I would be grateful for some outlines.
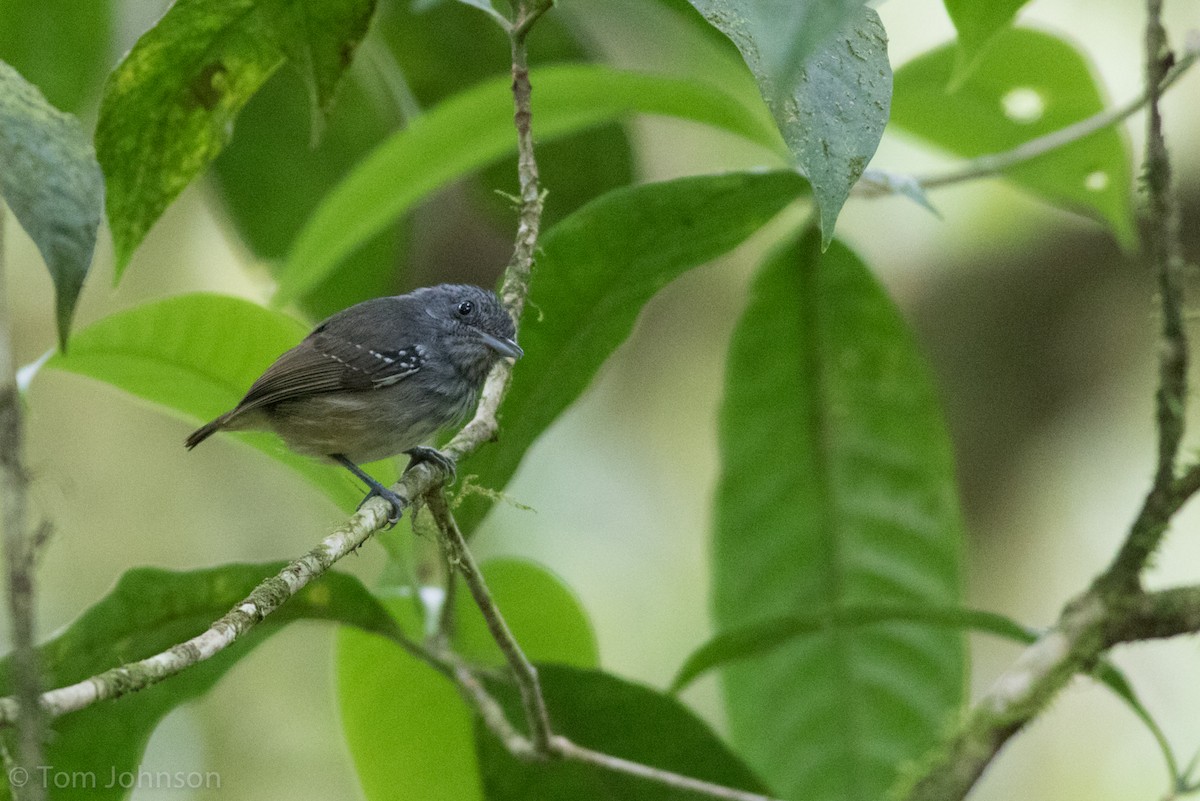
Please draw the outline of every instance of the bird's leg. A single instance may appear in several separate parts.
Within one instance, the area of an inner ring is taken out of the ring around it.
[[[389,516],[388,520],[389,528],[395,525],[400,519],[403,509],[407,502],[393,491],[385,487],[342,454],[331,454],[330,458],[342,465],[361,480],[369,487],[369,491],[357,508],[360,509],[370,498],[378,496],[392,504],[394,514]]]
[[[419,463],[424,462],[431,463],[443,469],[449,476],[449,483],[453,483],[456,478],[456,465],[454,459],[435,448],[423,446],[418,446],[403,452],[411,458],[406,470]]]

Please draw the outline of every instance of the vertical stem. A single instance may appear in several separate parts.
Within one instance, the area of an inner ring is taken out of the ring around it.
[[[34,645],[34,538],[27,532],[27,477],[23,464],[23,431],[21,415],[21,401],[15,375],[14,351],[8,311],[9,298],[5,289],[4,230],[4,206],[0,202],[0,510],[13,645],[12,660],[12,682],[19,705],[17,763],[15,767],[25,771],[26,782],[19,794],[27,801],[45,798],[38,767],[43,764],[42,751],[44,721],[39,701],[40,692],[38,666]]]
[[[440,489],[436,489],[426,495],[426,501],[438,524],[440,534],[445,539],[451,564],[457,567],[483,616],[492,637],[501,650],[515,677],[530,729],[534,750],[540,754],[550,754],[551,728],[536,669],[525,655],[494,600]]]
[[[1189,351],[1183,320],[1183,265],[1178,208],[1171,193],[1171,165],[1164,138],[1160,104],[1165,76],[1171,71],[1173,60],[1161,20],[1162,0],[1147,0],[1147,21],[1145,33],[1145,78],[1147,89],[1147,135],[1144,170],[1147,199],[1147,225],[1142,247],[1147,262],[1156,271],[1162,318],[1159,352],[1159,384],[1156,394],[1156,419],[1158,431],[1158,451],[1154,482],[1130,534],[1107,571],[1098,579],[1097,588],[1104,593],[1127,593],[1141,589],[1140,574],[1167,530],[1167,523],[1177,507],[1176,460],[1184,432]]]

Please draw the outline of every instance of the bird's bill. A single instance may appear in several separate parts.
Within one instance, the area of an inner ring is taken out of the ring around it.
[[[510,339],[497,337],[483,331],[477,331],[479,336],[487,346],[502,356],[514,359],[520,359],[523,355],[523,349],[517,343]]]

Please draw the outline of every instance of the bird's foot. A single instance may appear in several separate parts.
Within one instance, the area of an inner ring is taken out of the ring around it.
[[[390,529],[396,525],[402,516],[402,512],[407,503],[403,498],[393,491],[374,481],[369,491],[355,510],[360,510],[372,497],[379,497],[391,503],[392,511],[388,517],[386,529]]]
[[[372,497],[381,497],[392,505],[392,512],[389,516],[386,528],[393,528],[401,517],[404,507],[408,505],[408,501],[393,491],[385,487],[342,454],[331,454],[330,458],[343,466],[355,475],[369,487],[369,491],[355,510],[360,510]]]
[[[406,470],[419,463],[424,462],[430,463],[444,470],[448,476],[448,484],[456,481],[456,465],[455,460],[446,454],[432,447],[418,446],[404,452],[411,458]]]

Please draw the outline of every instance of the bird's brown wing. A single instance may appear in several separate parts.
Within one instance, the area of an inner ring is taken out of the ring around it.
[[[318,329],[298,345],[280,356],[251,387],[236,409],[239,413],[287,400],[323,393],[341,391],[365,391],[388,386],[420,370],[425,350],[417,344],[386,350],[378,350],[323,329]]]

